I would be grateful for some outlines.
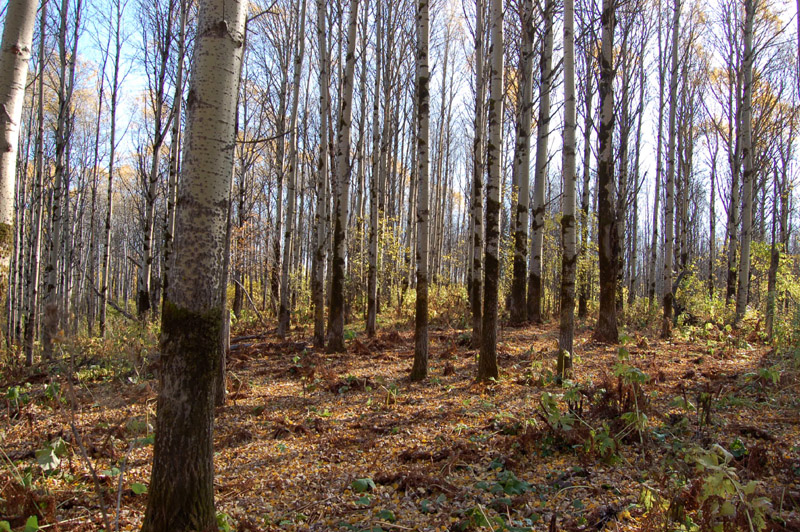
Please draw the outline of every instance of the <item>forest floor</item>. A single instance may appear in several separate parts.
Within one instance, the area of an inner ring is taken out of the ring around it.
[[[559,388],[552,380],[558,328],[550,325],[501,330],[498,351],[501,379],[488,385],[475,384],[476,352],[468,346],[468,331],[432,330],[429,378],[420,384],[406,379],[414,355],[411,331],[381,331],[376,339],[351,338],[348,353],[329,355],[313,351],[308,335],[298,332],[285,343],[257,331],[237,331],[229,359],[228,403],[217,410],[215,436],[216,500],[220,530],[421,530],[711,530],[720,525],[740,530],[800,530],[800,383],[795,363],[766,346],[709,326],[676,333],[669,343],[644,334],[629,338],[623,348],[592,343],[590,328],[580,327],[576,335],[575,381]],[[145,370],[147,343],[118,342],[119,352],[132,360],[122,367],[87,349],[71,356],[74,386],[62,374],[49,376],[46,369],[5,371],[0,380],[5,399],[0,418],[0,518],[16,530],[135,530],[140,525],[147,498],[157,383]]]

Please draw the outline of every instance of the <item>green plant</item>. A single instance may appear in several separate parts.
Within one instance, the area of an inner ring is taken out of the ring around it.
[[[44,448],[35,451],[35,455],[37,462],[45,473],[53,472],[59,467],[62,458],[66,455],[67,451],[66,443],[59,436],[57,438],[46,444],[45,444]]]
[[[701,505],[702,521],[711,530],[724,530],[727,523],[747,527],[751,532],[760,531],[766,528],[766,515],[772,505],[769,498],[757,495],[762,483],[753,480],[744,485],[731,465],[735,456],[717,443],[708,450],[699,450],[695,453],[696,471],[701,478],[702,486],[699,497]]]
[[[555,396],[545,391],[540,398],[540,409],[543,420],[554,430],[571,431],[576,420],[574,415],[570,412],[562,413],[558,406]]]
[[[233,532],[233,529],[229,521],[229,516],[225,513],[221,512],[217,512],[216,517],[217,526],[219,531],[224,532]]]

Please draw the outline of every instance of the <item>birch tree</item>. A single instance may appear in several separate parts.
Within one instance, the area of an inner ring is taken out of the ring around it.
[[[328,149],[329,145],[328,124],[328,117],[330,110],[329,80],[330,74],[330,63],[328,57],[328,44],[326,31],[327,5],[326,0],[317,0],[317,33],[319,61],[319,100],[320,114],[319,145],[317,181],[317,197],[315,213],[315,226],[313,232],[312,296],[314,307],[314,345],[318,348],[324,347],[324,329],[325,325],[324,316],[324,281],[325,261],[327,249],[327,221],[329,169],[328,164]]]
[[[671,335],[673,307],[673,297],[672,284],[674,253],[674,199],[676,156],[676,115],[678,104],[677,97],[679,69],[678,45],[681,5],[680,0],[674,0],[674,6],[672,27],[671,60],[669,103],[667,161],[665,197],[665,243],[662,293],[663,309],[663,315],[661,333],[663,338]]]
[[[478,363],[477,381],[486,381],[499,376],[497,364],[497,325],[498,305],[499,259],[500,199],[503,104],[502,92],[503,86],[503,0],[491,0],[490,19],[491,36],[489,53],[490,63],[490,85],[488,105],[488,137],[487,158],[488,176],[486,202],[486,234],[482,339]]]
[[[617,343],[618,337],[616,310],[616,302],[617,264],[615,244],[615,219],[616,215],[614,206],[615,190],[613,144],[614,122],[614,106],[613,83],[614,74],[613,57],[613,43],[615,19],[614,0],[603,0],[601,17],[602,25],[602,33],[599,92],[601,121],[598,133],[599,141],[598,170],[598,242],[600,285],[599,315],[594,335],[597,340],[609,343]]]
[[[742,153],[744,166],[742,177],[742,226],[740,256],[735,314],[735,323],[739,324],[743,318],[747,307],[751,259],[750,254],[753,226],[753,183],[755,176],[753,157],[752,122],[753,82],[753,69],[754,49],[753,44],[754,22],[756,14],[756,0],[745,0],[744,4],[745,10],[743,70],[743,96],[741,114]]]
[[[45,63],[44,59],[45,39],[40,37],[38,53],[37,106],[37,128],[35,146],[34,163],[35,183],[34,194],[38,199],[32,227],[32,234],[30,254],[30,264],[27,280],[24,340],[24,350],[27,366],[33,365],[34,356],[34,347],[39,320],[38,318],[42,230],[45,214],[44,185],[44,79]],[[42,5],[39,24],[41,37],[46,34],[47,20],[47,0]]]
[[[471,241],[471,254],[470,295],[473,327],[472,338],[472,348],[480,348],[481,342],[483,285],[482,281],[483,230],[483,179],[485,168],[484,164],[485,94],[486,82],[484,72],[485,58],[484,47],[485,25],[484,21],[485,7],[483,0],[476,0],[475,55],[475,88],[476,94],[474,123],[473,164],[471,195],[471,208],[470,213],[472,230]]]
[[[564,23],[563,34],[564,56],[564,121],[562,167],[563,180],[562,215],[562,243],[563,247],[560,304],[559,347],[557,370],[557,376],[564,378],[571,367],[573,348],[575,291],[575,274],[577,258],[575,217],[576,191],[576,114],[574,36],[574,0],[564,0]]]
[[[145,0],[142,5],[142,15],[146,21],[143,47],[145,51],[144,60],[148,83],[148,104],[152,118],[152,142],[148,148],[151,156],[147,169],[142,168],[141,180],[144,193],[143,232],[143,242],[137,281],[137,313],[140,319],[145,319],[154,303],[151,299],[153,264],[155,258],[154,247],[156,206],[160,173],[161,152],[171,124],[172,114],[167,105],[167,78],[174,35],[177,0],[170,0],[163,6],[159,0]]]
[[[428,227],[429,207],[428,203],[429,157],[429,127],[430,99],[429,86],[430,76],[428,63],[429,17],[429,0],[417,0],[417,71],[416,75],[417,93],[416,97],[417,121],[417,166],[418,194],[416,215],[417,225],[417,275],[415,321],[415,344],[414,361],[410,376],[411,380],[421,380],[426,377],[428,368],[428,250],[429,240]]]
[[[143,532],[209,530],[217,527],[213,496],[213,417],[214,383],[222,355],[220,337],[226,305],[222,284],[227,212],[233,166],[237,91],[243,50],[246,3],[239,0],[207,0],[201,3],[193,59],[192,78],[186,104],[187,122],[185,159],[179,187],[173,277],[163,308],[161,342],[161,385],[159,390],[153,465]]]
[[[0,127],[2,134],[0,141],[0,271],[4,272],[8,269],[13,236],[13,211],[18,143],[28,68],[32,50],[32,41],[37,9],[37,0],[10,1],[7,8],[0,53]]]
[[[299,100],[299,93],[305,45],[305,34],[306,0],[302,0],[297,36],[297,47],[294,61],[293,86],[290,116],[288,157],[289,161],[287,191],[287,201],[281,277],[279,320],[277,333],[279,338],[284,338],[289,328],[290,315],[289,304],[289,267],[291,262],[295,212],[298,166],[297,141],[298,137],[297,126],[297,119]]]
[[[329,352],[345,352],[344,335],[344,290],[346,255],[346,234],[348,218],[350,175],[351,171],[350,158],[350,133],[352,117],[352,100],[354,84],[355,50],[359,0],[351,0],[347,37],[346,59],[341,81],[342,85],[337,127],[337,141],[335,158],[336,184],[335,217],[333,224],[333,242],[334,254],[332,262],[332,273],[330,307],[330,324],[327,348]]]
[[[510,214],[514,219],[514,247],[513,278],[511,292],[510,318],[512,323],[521,324],[527,321],[528,315],[526,296],[527,258],[529,211],[530,143],[531,123],[533,103],[532,98],[532,73],[534,32],[533,21],[533,0],[523,0],[521,8],[521,35],[522,39],[520,53],[519,109],[514,158],[514,181],[517,186],[517,195],[516,210]]]
[[[535,166],[531,254],[528,290],[528,318],[535,323],[542,323],[541,299],[543,290],[542,279],[542,255],[544,232],[545,198],[545,186],[547,178],[548,154],[548,146],[551,116],[550,101],[552,83],[553,29],[555,13],[555,0],[545,0],[544,17],[544,33],[540,63],[540,82],[539,111],[537,125],[537,148]]]
[[[44,307],[42,342],[45,358],[52,358],[53,342],[61,324],[64,307],[62,299],[65,293],[60,268],[66,266],[64,261],[66,220],[65,207],[69,205],[68,199],[67,147],[72,133],[72,120],[74,116],[70,111],[75,83],[75,64],[82,10],[82,1],[78,1],[73,12],[73,18],[70,22],[70,8],[68,0],[62,0],[58,10],[59,23],[58,30],[58,87],[57,91],[58,107],[55,129],[55,151],[54,178],[51,214],[50,248],[44,272],[45,276],[43,293]]]
[[[662,157],[664,109],[664,96],[666,81],[666,56],[662,37],[663,25],[663,13],[661,0],[658,3],[657,25],[658,67],[658,108],[656,154],[656,170],[654,178],[654,204],[652,220],[652,232],[650,248],[650,261],[648,273],[649,284],[648,289],[648,296],[650,305],[654,305],[657,284],[656,265],[659,246],[659,215],[663,166]]]
[[[107,206],[104,231],[104,246],[101,267],[101,284],[99,298],[99,335],[104,338],[106,332],[107,304],[110,278],[112,225],[113,217],[113,179],[115,171],[117,140],[116,129],[121,80],[120,81],[123,37],[122,32],[122,20],[125,2],[121,0],[114,0],[112,5],[111,26],[113,33],[113,58],[111,62],[111,71],[109,105],[110,120],[108,161]]]
[[[375,81],[373,101],[372,128],[372,164],[370,188],[370,198],[368,266],[367,305],[366,332],[369,337],[375,336],[377,313],[377,288],[379,213],[378,207],[379,197],[382,193],[381,184],[381,159],[380,155],[381,145],[381,131],[379,126],[380,114],[380,99],[382,64],[383,31],[382,10],[383,1],[379,0],[377,4],[377,13],[376,17],[377,35]]]

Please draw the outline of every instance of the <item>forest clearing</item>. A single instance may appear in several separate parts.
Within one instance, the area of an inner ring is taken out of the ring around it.
[[[580,323],[575,337],[581,358],[576,362],[577,380],[559,388],[553,380],[558,328],[546,326],[502,329],[497,354],[502,377],[492,384],[475,383],[476,352],[469,348],[469,332],[445,327],[431,331],[431,370],[428,380],[414,384],[406,378],[413,359],[413,339],[407,331],[391,329],[370,340],[354,333],[346,353],[326,354],[313,350],[308,334],[294,333],[284,341],[255,329],[237,331],[229,357],[228,403],[215,412],[215,490],[220,530],[421,530],[673,530],[683,523],[687,530],[712,530],[718,524],[749,530],[748,520],[762,521],[768,531],[797,530],[800,525],[800,450],[797,360],[780,356],[751,330],[749,338],[714,327],[686,326],[669,343],[637,331],[619,347],[592,343],[590,327]],[[69,388],[64,374],[49,376],[43,367],[0,383],[7,393],[0,423],[4,464],[0,469],[0,502],[15,531],[33,514],[42,530],[96,530],[104,528],[100,499],[113,530],[138,530],[143,514],[150,471],[156,390],[149,345],[136,338],[114,338],[80,347],[64,345],[64,363],[74,366],[74,388]]]

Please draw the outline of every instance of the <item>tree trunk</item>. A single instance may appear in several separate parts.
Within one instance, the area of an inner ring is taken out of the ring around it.
[[[331,320],[327,348],[329,352],[342,352],[346,350],[344,342],[344,291],[346,252],[346,234],[348,217],[350,172],[350,136],[355,59],[355,47],[359,0],[353,0],[350,7],[345,68],[343,74],[337,134],[336,167],[337,189],[333,238],[334,252],[332,272],[330,315]]]
[[[277,336],[281,339],[285,338],[290,326],[289,293],[289,268],[291,263],[296,199],[296,189],[298,173],[299,158],[297,152],[297,119],[299,100],[299,93],[305,44],[305,32],[306,0],[302,0],[299,24],[297,30],[297,51],[294,62],[293,89],[290,115],[288,156],[289,162],[288,172],[286,218],[282,261],[279,318]]]
[[[68,21],[69,1],[62,0],[59,13],[59,27],[58,40],[59,62],[58,108],[55,137],[55,157],[53,195],[51,212],[50,251],[45,271],[43,332],[42,339],[44,358],[51,359],[53,352],[53,342],[59,330],[63,305],[61,300],[65,291],[59,279],[59,266],[63,266],[64,250],[65,208],[69,203],[64,204],[68,158],[67,150],[70,134],[70,109],[74,85],[75,62],[68,62],[68,56],[78,48],[76,38],[72,50],[68,50],[66,37]],[[80,24],[80,1],[76,7],[75,35]]]
[[[753,183],[755,176],[753,157],[752,128],[753,70],[754,59],[753,36],[754,21],[756,10],[756,0],[745,0],[745,18],[744,41],[743,72],[744,88],[740,128],[742,135],[742,154],[744,163],[742,189],[742,228],[741,247],[735,317],[735,324],[739,324],[744,316],[748,301],[748,294],[750,271],[750,250],[752,237],[753,215]]]
[[[44,49],[45,39],[40,39],[39,50],[37,89],[38,98],[37,103],[37,128],[35,154],[35,179],[33,199],[37,202],[32,229],[32,237],[30,255],[30,265],[27,281],[27,295],[24,340],[24,349],[27,366],[33,365],[34,349],[38,320],[40,266],[41,258],[41,244],[42,230],[45,208],[43,150],[44,152],[44,102],[43,83],[45,66],[44,55]],[[43,0],[40,17],[40,34],[45,35],[47,24],[47,1]]]
[[[614,124],[613,81],[614,76],[613,59],[613,41],[615,17],[613,0],[603,0],[602,11],[602,41],[600,63],[600,78],[599,91],[601,106],[601,122],[599,130],[598,179],[598,242],[600,285],[600,299],[598,320],[594,335],[597,340],[608,343],[617,343],[618,337],[616,310],[617,259],[615,255],[615,216],[614,199],[615,195],[613,141]]]
[[[520,98],[514,160],[514,172],[517,189],[516,210],[512,209],[511,215],[514,222],[514,247],[513,276],[511,292],[510,321],[514,324],[522,324],[528,320],[528,312],[526,295],[528,229],[529,219],[530,140],[532,112],[532,75],[534,31],[533,24],[533,0],[525,0],[522,5],[521,24],[522,43],[520,51]]]
[[[680,0],[674,0],[674,10],[672,28],[670,85],[669,101],[667,171],[666,180],[665,209],[665,243],[662,293],[663,303],[663,314],[661,335],[665,338],[671,336],[673,306],[673,292],[672,287],[674,252],[674,199],[676,156],[676,122],[678,78],[678,45],[681,5]]]
[[[564,0],[564,25],[563,34],[564,56],[564,121],[562,166],[563,170],[563,187],[562,242],[563,246],[560,303],[559,350],[556,376],[561,379],[567,376],[572,364],[574,323],[576,252],[575,202],[576,184],[576,115],[575,84],[574,35],[574,0]]]
[[[113,5],[114,59],[112,63],[113,72],[112,77],[110,101],[109,148],[107,198],[107,207],[105,220],[104,241],[104,248],[101,267],[102,275],[99,304],[100,308],[99,325],[99,333],[101,337],[105,337],[106,329],[107,308],[110,274],[110,255],[113,209],[113,182],[116,148],[116,117],[120,84],[119,76],[120,70],[122,44],[123,40],[121,32],[123,10],[123,0],[114,0]]]
[[[487,155],[488,176],[487,187],[485,266],[484,285],[484,298],[482,332],[482,340],[478,364],[477,381],[485,381],[498,378],[499,374],[496,355],[497,345],[498,290],[499,280],[499,246],[502,133],[503,107],[502,95],[503,85],[503,0],[491,0],[491,35],[489,55],[490,59],[490,87],[488,109],[489,133]]]
[[[324,276],[327,245],[327,219],[329,170],[328,165],[328,118],[330,106],[329,85],[330,66],[327,53],[328,52],[326,28],[327,10],[326,0],[317,0],[317,32],[320,62],[319,71],[320,130],[317,183],[317,199],[315,213],[315,225],[313,237],[312,296],[314,307],[314,346],[318,348],[324,347],[325,332],[324,311]]]
[[[471,193],[471,209],[470,213],[472,230],[471,239],[471,266],[470,293],[473,328],[471,343],[473,348],[479,348],[481,344],[482,312],[482,276],[483,232],[483,189],[484,163],[483,159],[484,147],[485,107],[485,90],[484,67],[485,61],[484,44],[485,26],[484,21],[485,5],[482,0],[476,0],[475,58],[476,80],[476,95],[474,125],[473,160],[473,169]]]
[[[584,131],[582,165],[583,186],[581,200],[581,243],[580,254],[582,266],[580,276],[580,289],[578,316],[584,318],[588,313],[587,303],[590,296],[590,269],[588,264],[589,232],[590,221],[589,216],[591,172],[590,168],[591,154],[591,135],[593,127],[592,110],[592,101],[593,97],[592,82],[594,77],[593,60],[590,47],[586,46],[586,50],[584,54],[585,64],[584,109]]]
[[[553,29],[555,10],[555,0],[545,0],[544,19],[544,38],[540,64],[540,85],[539,112],[537,126],[537,148],[535,164],[532,235],[531,253],[532,257],[528,289],[528,318],[535,323],[542,323],[541,303],[543,294],[542,273],[542,259],[544,228],[545,202],[545,184],[547,180],[549,128],[550,120],[550,98],[552,79]]]
[[[193,59],[192,80],[187,101],[186,150],[178,201],[173,278],[162,315],[161,356],[161,383],[159,392],[153,465],[143,532],[216,530],[216,519],[213,497],[213,417],[214,383],[222,355],[220,337],[225,307],[221,256],[225,248],[226,220],[226,202],[229,198],[234,155],[235,119],[239,75],[243,49],[246,4],[238,0],[209,0],[201,5]]]
[[[166,216],[163,241],[162,290],[166,294],[169,287],[172,250],[175,226],[175,212],[177,197],[178,178],[180,170],[181,142],[181,123],[184,88],[183,74],[186,51],[186,28],[189,8],[187,0],[180,0],[180,16],[177,55],[176,77],[173,98],[173,108],[171,112],[171,136],[169,158],[169,167],[166,206]]]
[[[426,378],[428,369],[428,292],[429,200],[428,195],[429,165],[429,123],[430,107],[428,54],[429,24],[429,0],[417,0],[417,65],[416,82],[417,86],[416,105],[418,131],[417,138],[417,160],[418,200],[416,217],[417,221],[417,275],[415,319],[415,344],[414,361],[410,376],[411,380],[418,381]]]
[[[378,0],[376,17],[377,35],[375,82],[373,102],[372,127],[372,165],[370,185],[370,214],[368,264],[367,305],[366,330],[368,337],[374,337],[376,330],[377,307],[378,238],[379,224],[378,198],[383,192],[380,187],[381,161],[380,153],[381,143],[381,134],[379,125],[380,113],[381,66],[383,41],[382,1]]]
[[[2,134],[0,141],[0,275],[5,276],[8,270],[13,239],[14,211],[14,196],[19,135],[28,69],[37,10],[37,0],[20,0],[8,2],[0,52],[0,112],[0,127]],[[5,297],[6,281],[4,280],[0,289],[0,298]]]

